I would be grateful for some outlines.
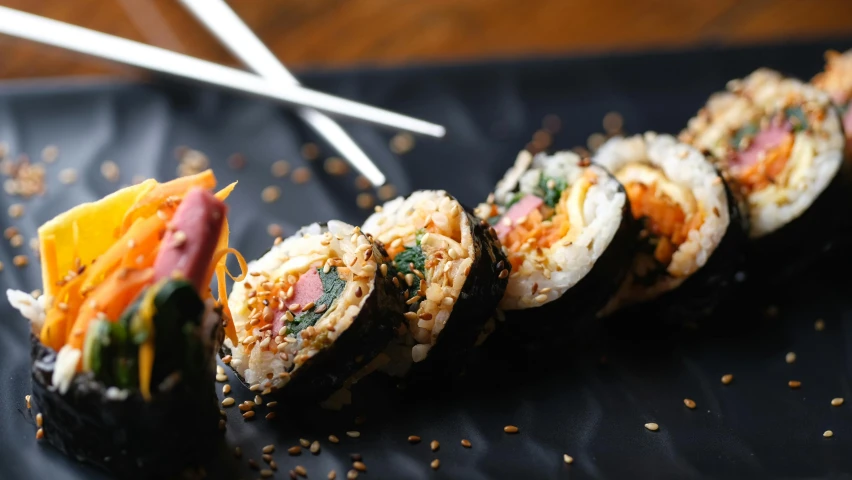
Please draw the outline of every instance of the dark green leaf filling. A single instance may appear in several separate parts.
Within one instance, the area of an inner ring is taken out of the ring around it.
[[[784,112],[785,116],[790,122],[793,127],[794,132],[804,131],[810,126],[806,115],[800,106],[786,108]]]
[[[505,206],[507,209],[522,199],[526,194],[525,194],[521,192],[515,192]]]
[[[739,150],[741,144],[744,138],[752,137],[759,132],[759,126],[755,123],[751,123],[743,126],[735,133],[731,139],[731,146],[735,149]]]
[[[409,297],[416,295],[420,288],[420,279],[413,271],[411,267],[418,270],[422,273],[425,269],[425,256],[419,244],[413,247],[407,247],[394,258],[396,269],[404,275],[411,273],[414,277],[412,284],[408,289]]]
[[[323,315],[341,295],[346,285],[346,281],[340,278],[335,267],[331,267],[326,274],[321,268],[317,268],[323,287],[323,294],[314,302],[315,306],[309,310],[301,313],[297,316],[287,326],[287,334],[292,335],[297,334],[308,327],[316,324]],[[327,307],[320,312],[316,312],[316,308],[322,305]]]
[[[539,196],[549,207],[554,208],[558,202],[563,192],[568,186],[566,179],[559,179],[540,174],[539,188],[544,192]],[[552,188],[547,185],[552,182]]]

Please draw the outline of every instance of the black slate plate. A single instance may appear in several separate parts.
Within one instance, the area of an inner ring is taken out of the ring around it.
[[[356,386],[355,405],[340,412],[277,409],[278,419],[245,422],[234,408],[228,411],[228,429],[219,452],[210,452],[210,478],[256,478],[246,459],[260,460],[262,445],[276,444],[277,479],[299,464],[307,468],[310,478],[324,478],[333,468],[341,479],[350,468],[349,453],[361,453],[370,471],[361,478],[848,478],[852,470],[852,406],[830,407],[834,396],[851,400],[852,305],[848,295],[852,282],[841,273],[850,262],[833,260],[835,269],[811,272],[805,279],[768,296],[780,313],[767,318],[765,300],[743,304],[729,332],[705,334],[652,329],[638,333],[598,332],[560,344],[523,347],[498,338],[476,356],[462,381],[442,387],[434,397],[408,398],[375,376]],[[622,112],[628,131],[678,131],[712,91],[764,64],[807,79],[821,68],[825,48],[848,48],[849,40],[830,43],[563,60],[308,74],[303,77],[311,86],[443,123],[450,133],[445,141],[420,140],[412,152],[398,159],[386,149],[390,134],[359,125],[348,128],[403,194],[417,188],[445,188],[470,205],[483,199],[546,114],[559,114],[564,125],[555,147],[582,145],[607,111]],[[261,254],[271,244],[265,226],[275,220],[291,233],[301,224],[333,217],[357,223],[367,215],[355,205],[354,176],[329,177],[319,164],[299,160],[299,146],[311,138],[292,116],[266,103],[176,85],[64,84],[13,84],[0,88],[0,141],[7,141],[13,153],[29,153],[34,159],[46,144],[60,146],[60,160],[48,168],[48,195],[25,201],[27,216],[14,220],[0,214],[2,229],[14,224],[30,239],[37,225],[74,204],[101,197],[119,186],[102,179],[98,166],[109,158],[121,166],[121,184],[137,174],[165,179],[175,175],[174,148],[182,144],[206,152],[222,183],[241,180],[231,199],[233,242],[248,258]],[[34,422],[23,401],[29,389],[27,324],[0,301],[0,440],[0,478],[100,479],[102,474],[35,441]],[[40,285],[37,263],[20,270],[11,266],[11,256],[25,251],[3,244],[2,287],[32,289]],[[315,177],[305,186],[270,177],[270,163],[281,158],[312,167]],[[319,456],[288,457],[285,450],[300,438],[319,439],[324,448]],[[272,183],[283,187],[282,199],[271,205],[260,201],[260,189]],[[69,188],[57,182],[60,168],[78,168],[81,180]],[[238,173],[226,167],[226,158],[235,151],[245,154],[249,165]],[[508,424],[520,426],[520,434],[506,435],[501,429]],[[232,380],[239,402],[251,395]],[[735,382],[723,387],[718,378],[732,372]],[[799,360],[790,365],[783,360],[788,351],[796,352]],[[692,397],[699,407],[688,411],[681,400]],[[789,390],[787,380],[802,380],[802,389]],[[421,435],[423,443],[409,446],[408,435]],[[571,467],[562,463],[563,452],[577,459]],[[660,432],[647,432],[645,422],[659,423]],[[814,331],[814,320],[825,319],[825,331]],[[433,457],[442,460],[437,473],[428,467]],[[2,208],[20,201],[1,195]],[[231,453],[236,445],[245,452],[238,462]],[[336,433],[342,443],[330,445],[327,435]],[[361,438],[347,438],[346,430],[360,430]],[[434,438],[442,444],[433,454],[428,445]],[[461,447],[461,438],[471,439],[472,449]],[[826,428],[836,432],[832,439],[821,436]],[[364,425],[354,425],[356,415],[366,417]]]

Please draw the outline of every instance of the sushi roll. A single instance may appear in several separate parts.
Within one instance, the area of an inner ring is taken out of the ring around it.
[[[16,290],[6,292],[10,301],[31,323],[32,407],[38,414],[39,436],[68,455],[102,467],[122,478],[148,478],[173,475],[201,464],[205,448],[218,437],[218,411],[213,379],[216,353],[224,336],[222,310],[208,287],[215,270],[224,268],[223,255],[228,252],[225,199],[233,186],[214,195],[215,178],[210,171],[162,184],[150,180],[117,192],[96,202],[74,207],[38,228],[44,293],[37,298]]]
[[[842,53],[832,50],[825,53],[826,64],[825,69],[814,77],[810,83],[828,93],[840,112],[846,140],[846,159],[852,158],[852,107],[852,70],[852,50]]]
[[[515,164],[498,184],[487,202],[477,207],[477,214],[493,225],[507,255],[512,271],[505,294],[499,305],[509,320],[518,325],[517,331],[536,337],[535,332],[546,332],[565,325],[579,318],[588,318],[598,311],[612,295],[621,283],[633,256],[637,231],[626,194],[619,182],[605,169],[571,152],[532,155],[525,151],[519,154]],[[521,312],[529,312],[537,315],[534,320]],[[529,322],[535,322],[536,329],[529,328]]]
[[[847,225],[830,212],[848,201],[848,194],[843,187],[842,172],[844,136],[840,118],[826,93],[814,87],[768,69],[759,69],[744,79],[729,82],[727,91],[714,94],[681,134],[680,139],[707,153],[745,203],[750,225],[751,250],[749,254],[752,272],[779,278],[787,277],[799,268],[796,262],[778,262],[778,258],[789,258],[788,252],[793,251],[819,255],[830,246],[837,230],[842,230]],[[813,255],[803,255],[802,261]]]
[[[396,282],[401,287],[407,307],[404,328],[400,329],[400,335],[387,351],[391,361],[386,370],[393,375],[436,378],[457,372],[489,322],[506,288],[511,268],[490,225],[478,219],[446,191],[425,190],[389,201],[368,218],[362,228],[385,246],[397,272]]]
[[[306,402],[322,402],[343,387],[351,376],[368,366],[389,343],[403,318],[402,298],[394,285],[385,252],[358,228],[339,221],[330,221],[326,224],[312,224],[273,246],[269,252],[248,265],[249,275],[235,284],[229,297],[229,306],[236,330],[236,339],[225,339],[223,351],[230,366],[251,389],[263,394],[271,393],[289,401]]]
[[[720,174],[701,152],[669,135],[660,135],[651,132],[626,138],[618,137],[609,139],[596,153],[592,161],[611,171],[625,188],[634,218],[641,223],[638,248],[629,273],[618,292],[602,313],[607,314],[624,307],[663,297],[660,303],[677,312],[682,320],[709,313],[726,288],[734,283],[734,275],[741,266],[742,248],[746,239],[746,227],[731,193]]]

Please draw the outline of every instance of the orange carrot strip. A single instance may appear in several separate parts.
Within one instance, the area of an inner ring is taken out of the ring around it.
[[[48,310],[45,322],[40,333],[40,340],[43,344],[52,348],[57,351],[64,345],[69,328],[70,323],[69,319],[75,319],[79,306],[79,294],[80,286],[85,277],[81,275],[74,278],[60,288],[53,300],[53,306]],[[63,304],[63,309],[58,307],[59,303]]]
[[[159,244],[166,227],[166,222],[157,215],[152,215],[133,224],[128,231],[91,265],[88,271],[88,278],[83,287],[84,292],[96,285],[105,277],[109,275],[125,259],[130,258],[134,259],[140,255],[144,255],[157,248]],[[136,267],[142,268],[142,264]]]
[[[238,182],[235,181],[217,192],[215,196],[218,200],[223,201],[227,199],[236,186]]]
[[[122,223],[121,232],[123,234],[131,227],[137,218],[143,218],[155,215],[158,209],[171,197],[181,197],[193,187],[201,187],[210,190],[214,188],[216,184],[216,180],[212,170],[206,170],[198,174],[179,178],[156,186],[140,198],[137,202],[126,214]]]

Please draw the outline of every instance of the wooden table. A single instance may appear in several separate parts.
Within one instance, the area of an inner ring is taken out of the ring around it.
[[[852,0],[247,0],[230,0],[230,4],[290,68],[338,68],[356,64],[393,65],[411,62],[443,62],[506,56],[519,57],[685,47],[706,44],[746,44],[852,35]],[[227,64],[238,64],[175,0],[0,0],[3,5]],[[0,78],[26,78],[65,75],[139,75],[136,71],[2,37],[0,44]]]

